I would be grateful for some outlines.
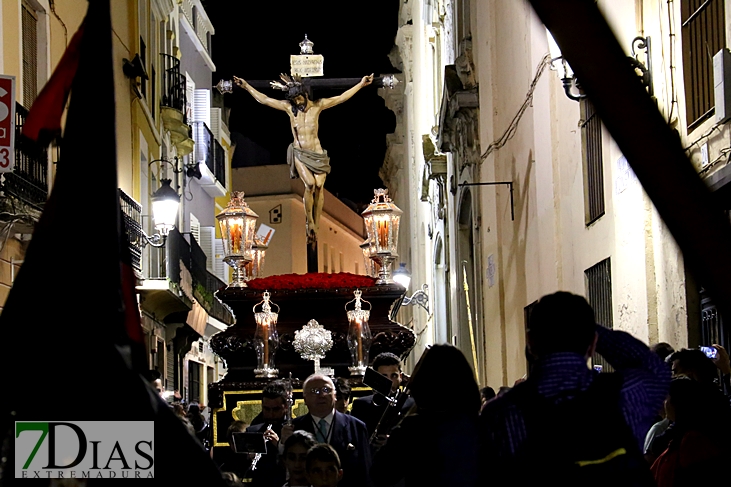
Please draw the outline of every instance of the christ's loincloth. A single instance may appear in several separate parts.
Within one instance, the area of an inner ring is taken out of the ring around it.
[[[319,153],[294,147],[293,143],[289,145],[287,152],[287,161],[290,167],[290,178],[295,179],[299,178],[295,165],[295,157],[300,161],[308,168],[316,174],[329,174],[330,170],[331,170],[329,162],[330,159],[326,151]]]

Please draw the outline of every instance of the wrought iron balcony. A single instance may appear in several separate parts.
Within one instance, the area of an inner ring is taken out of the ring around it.
[[[20,136],[28,112],[27,108],[16,102],[15,165],[13,172],[5,173],[2,188],[6,196],[12,196],[41,211],[48,197],[48,151],[25,141]]]
[[[166,107],[173,108],[183,113],[183,122],[187,123],[186,112],[186,80],[185,75],[180,72],[180,61],[173,56],[163,53],[160,54],[162,61],[163,69],[161,106]]]
[[[118,189],[124,224],[127,232],[129,248],[131,256],[132,266],[138,273],[141,273],[142,241],[143,241],[142,230],[141,205],[120,189]]]
[[[190,253],[190,269],[193,282],[194,294],[196,298],[207,311],[213,317],[224,323],[233,324],[233,317],[230,311],[214,296],[217,290],[224,288],[228,285],[207,270],[207,257],[205,253],[191,234]]]
[[[226,178],[226,163],[225,152],[222,146],[216,139],[207,125],[203,122],[193,122],[193,135],[195,143],[195,160],[198,162],[204,162],[205,164],[221,185],[225,186]]]
[[[191,135],[191,128],[188,124],[186,90],[186,79],[180,68],[180,61],[176,58],[167,54],[160,53],[163,68],[162,75],[162,94],[160,102],[160,111],[165,129],[170,132],[171,140],[175,144],[179,156],[183,156],[192,152],[194,144]]]
[[[181,275],[190,274],[193,295],[211,316],[224,323],[231,324],[235,321],[230,310],[215,297],[216,290],[227,287],[225,283],[206,269],[207,256],[192,235],[190,244],[175,227],[168,235],[165,246],[160,248],[149,247],[149,266],[147,278],[152,281],[163,280],[173,285],[172,289],[179,289],[186,284],[181,283]],[[133,268],[141,273],[142,243],[141,205],[135,201],[120,189],[118,190],[123,213],[123,218],[128,234]],[[191,303],[180,304],[180,311],[188,310]],[[184,296],[181,292],[176,299],[179,300]],[[181,273],[183,266],[187,272]]]

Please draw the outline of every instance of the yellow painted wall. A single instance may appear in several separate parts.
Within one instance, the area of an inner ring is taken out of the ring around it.
[[[117,156],[119,187],[126,193],[139,201],[139,195],[135,193],[136,181],[133,162],[139,159],[138,152],[134,150],[136,133],[132,125],[132,116],[133,106],[129,80],[122,72],[123,59],[131,59],[137,50],[136,7],[136,0],[116,1],[111,2],[113,37],[112,35],[114,75],[116,109]]]
[[[21,52],[20,41],[21,37],[20,32],[20,1],[1,1],[3,27],[2,32],[2,45],[4,65],[3,74],[16,76],[16,83],[20,83],[20,72]],[[19,99],[20,88],[16,88],[16,98]]]

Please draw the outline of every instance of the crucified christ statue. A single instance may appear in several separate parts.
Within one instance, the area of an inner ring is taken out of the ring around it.
[[[273,99],[256,90],[245,80],[234,76],[233,80],[235,84],[249,92],[256,101],[264,105],[286,112],[289,116],[294,140],[288,149],[287,158],[290,169],[290,177],[294,179],[298,177],[303,181],[305,188],[303,201],[305,206],[307,239],[309,244],[316,242],[319,226],[319,222],[324,200],[324,185],[326,177],[330,170],[329,158],[326,151],[321,147],[318,135],[319,123],[319,116],[322,110],[335,106],[348,100],[362,88],[373,82],[373,74],[362,78],[359,83],[337,96],[313,101],[309,99],[306,88],[298,76],[292,77],[281,75],[281,81],[271,81],[271,86],[286,92],[285,100]]]

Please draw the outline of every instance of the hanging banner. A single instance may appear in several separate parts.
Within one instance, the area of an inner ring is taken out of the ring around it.
[[[0,75],[0,173],[8,172],[12,172],[14,168],[14,158],[15,152],[14,148],[15,124],[15,76]]]

